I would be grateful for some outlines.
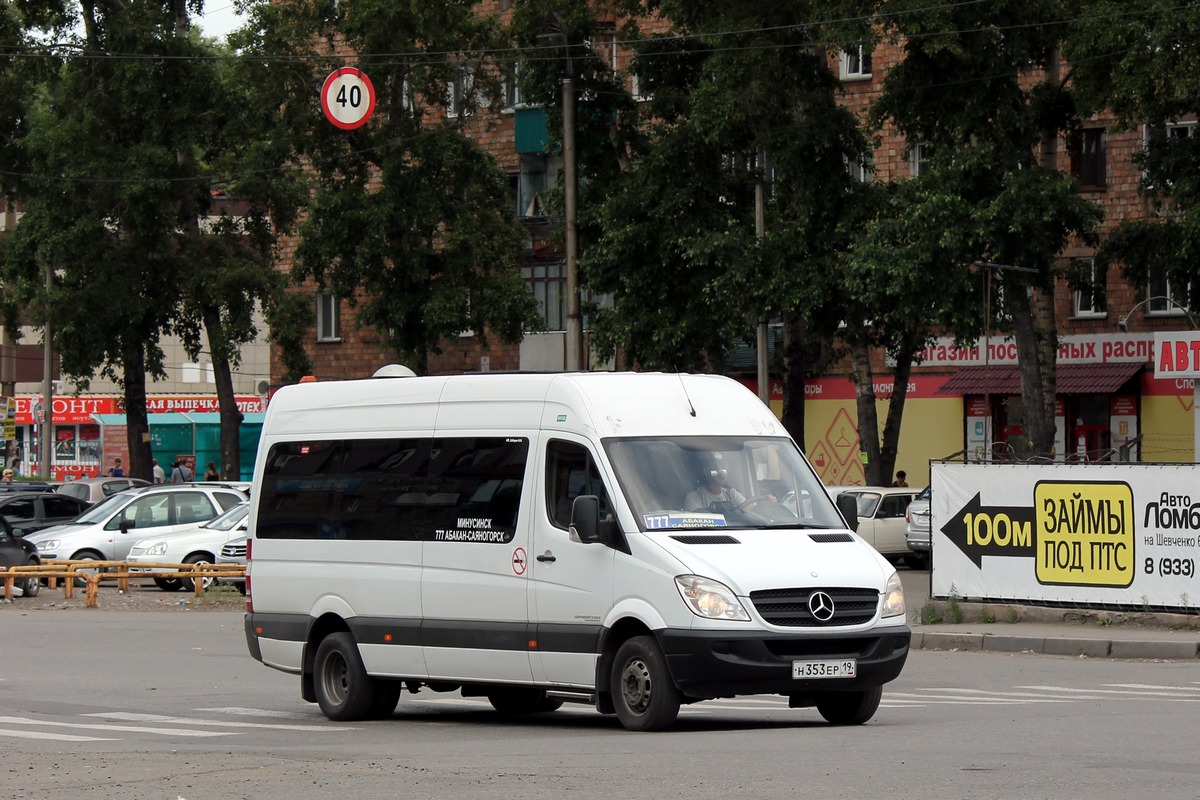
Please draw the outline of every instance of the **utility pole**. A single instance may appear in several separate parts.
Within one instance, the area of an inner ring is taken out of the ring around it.
[[[766,317],[758,319],[756,340],[757,344],[757,371],[758,393],[761,401],[769,407],[770,403],[768,344],[768,323]],[[763,174],[765,170],[765,152],[760,149],[758,153],[758,174],[755,186],[755,216],[756,238],[760,245],[765,236],[765,192]]]
[[[567,302],[566,307],[566,370],[579,371],[584,369],[584,356],[580,291],[577,272],[578,248],[577,216],[578,190],[576,135],[576,104],[570,56],[568,52],[567,65],[567,75],[562,82],[565,237],[566,279]]]
[[[43,416],[40,427],[39,475],[46,480],[51,480],[51,459],[53,411],[52,356],[52,331],[49,311],[50,295],[53,284],[53,271],[48,263],[45,269],[46,314],[43,330]]]

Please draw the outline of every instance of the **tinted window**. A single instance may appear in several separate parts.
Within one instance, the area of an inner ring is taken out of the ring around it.
[[[547,493],[548,513],[554,525],[567,530],[569,526],[574,499],[583,495],[595,495],[599,497],[601,509],[608,511],[609,505],[606,491],[595,462],[586,448],[577,444],[554,440],[548,445],[547,458]]]
[[[69,483],[62,486],[58,489],[58,492],[70,496],[86,501],[89,495],[88,486],[84,484]]]
[[[43,498],[45,516],[49,518],[57,518],[68,517],[73,518],[80,513],[80,504],[68,498],[51,496]]]
[[[0,507],[0,513],[15,527],[20,527],[20,523],[35,519],[36,515],[33,499],[17,499]]]
[[[281,443],[271,447],[266,460],[255,536],[259,538],[296,538],[313,539],[510,541],[516,529],[529,441],[519,437],[466,437],[437,439],[370,439]]]

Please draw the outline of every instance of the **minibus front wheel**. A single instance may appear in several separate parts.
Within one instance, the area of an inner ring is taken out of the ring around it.
[[[681,695],[672,680],[661,650],[653,636],[641,635],[626,640],[616,652],[611,675],[611,690],[614,709],[623,727],[633,731],[658,731],[668,729],[677,717],[681,702]]]

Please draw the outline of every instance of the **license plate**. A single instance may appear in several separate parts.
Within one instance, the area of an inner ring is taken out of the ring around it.
[[[856,677],[857,667],[856,659],[838,659],[831,660],[793,661],[792,670],[794,679],[812,679],[851,678]]]

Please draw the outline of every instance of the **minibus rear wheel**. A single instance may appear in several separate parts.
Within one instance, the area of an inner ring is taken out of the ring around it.
[[[375,703],[375,683],[367,673],[352,635],[347,632],[337,632],[326,636],[318,647],[314,664],[314,687],[317,701],[322,712],[328,719],[336,721],[354,721],[367,719]]]

